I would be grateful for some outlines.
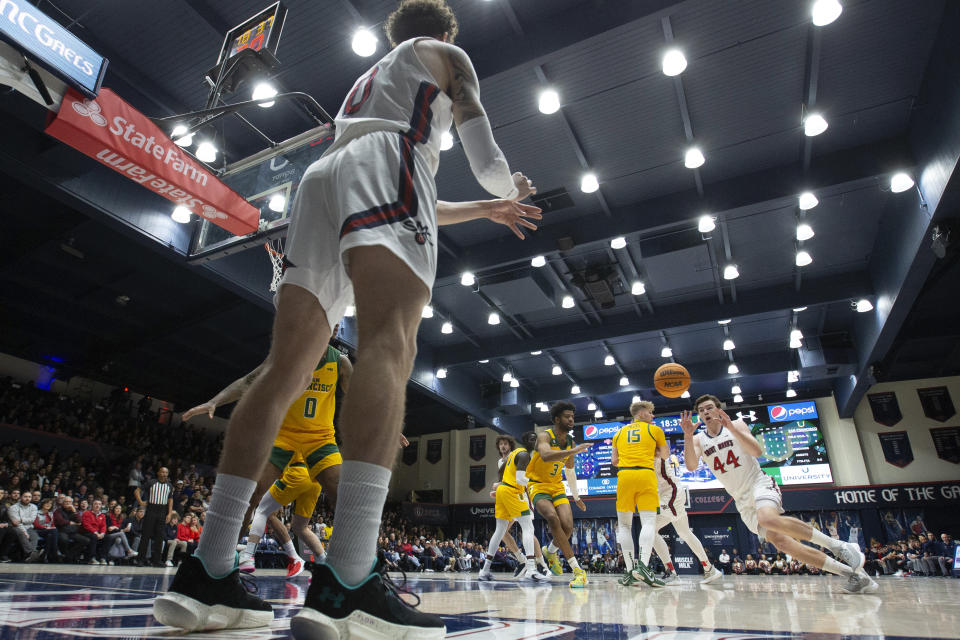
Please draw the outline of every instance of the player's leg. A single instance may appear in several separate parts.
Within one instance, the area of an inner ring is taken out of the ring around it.
[[[665,582],[676,579],[676,573],[669,550],[668,546],[662,535],[658,533],[654,536],[653,547],[654,551],[660,559],[666,569],[667,575]]]
[[[286,464],[285,462],[278,468],[274,461],[274,454],[278,450],[274,446],[269,462],[264,467],[258,480],[257,485],[251,497],[250,504],[245,514],[241,532],[251,525],[258,505],[273,483],[281,477],[283,468]],[[291,458],[293,454],[292,451],[289,453]],[[241,564],[243,564],[243,558],[241,558]]]
[[[322,561],[325,555],[325,549],[323,544],[309,526],[309,518],[296,513],[292,517],[290,530],[299,539],[313,552],[318,561]]]
[[[253,516],[251,523],[246,547],[240,555],[240,570],[251,574],[255,569],[254,559],[257,546],[265,532],[268,522],[272,525],[280,521],[275,518],[270,522],[270,517],[284,506],[285,497],[275,482],[263,496],[258,504]]]
[[[239,579],[236,560],[236,547],[246,510],[286,410],[307,385],[313,368],[322,356],[330,337],[330,325],[317,297],[301,287],[284,285],[278,293],[271,348],[261,373],[243,396],[233,412],[226,434],[215,484],[197,552],[182,563],[168,593],[158,598],[154,605],[154,616],[161,623],[191,631],[215,626],[219,628],[248,628],[268,625],[273,618],[271,606],[248,592]],[[214,605],[228,613],[211,618]]]
[[[319,465],[310,465],[311,472],[316,479],[323,488],[323,491],[329,502],[331,509],[336,510],[342,460],[341,455],[337,453],[327,459],[322,460]]]
[[[277,539],[288,558],[287,565],[287,578],[293,578],[303,572],[305,565],[304,560],[297,551],[289,531],[276,514],[277,513],[271,513],[267,521],[271,529],[275,534]]]
[[[517,577],[521,575],[525,569],[525,557],[516,542],[509,529],[513,527],[508,527],[508,529],[504,534],[502,541],[508,552],[517,560],[518,564],[513,577]]]
[[[621,511],[618,507],[617,512],[617,517],[618,523],[616,532],[618,541],[625,564],[625,574],[631,573],[634,567],[635,559],[632,536],[632,530],[633,512]]]
[[[809,524],[795,518],[783,515],[778,501],[762,509],[760,504],[767,504],[771,502],[763,498],[757,498],[757,511],[758,525],[766,531],[773,531],[800,541],[809,541],[818,546],[830,550],[837,559],[855,571],[861,569],[864,563],[865,557],[857,544],[845,542],[831,537],[818,530]]]
[[[375,617],[381,622],[357,623],[364,627],[380,624],[418,631],[421,637],[443,637],[446,628],[440,618],[391,600],[400,598],[384,586],[384,576],[370,573],[376,557],[376,543],[404,413],[406,383],[412,370],[416,349],[416,333],[430,292],[424,281],[402,260],[384,245],[356,246],[346,252],[354,293],[359,346],[348,393],[343,404],[340,425],[343,440],[341,469],[334,525],[336,537],[327,552],[327,564],[313,565],[314,576],[303,608],[290,623],[295,638],[310,638],[336,634],[356,615],[361,619]],[[389,134],[364,136],[372,140]],[[419,206],[426,206],[423,196]]]
[[[688,545],[700,562],[704,573],[703,584],[708,584],[722,578],[722,574],[709,560],[702,544],[690,528],[686,509],[682,508],[678,510],[678,516],[676,520],[673,524],[676,531],[680,538]]]
[[[562,536],[558,539],[555,534],[553,542],[558,545],[574,575],[574,579],[568,584],[572,588],[584,588],[587,582],[586,572],[581,568],[570,544],[570,539],[573,529],[573,519],[571,506],[565,495],[564,493],[555,498],[553,503],[556,511]]]
[[[562,568],[557,553],[560,547],[563,531],[557,511],[548,494],[541,494],[533,493],[534,510],[544,519],[551,534],[551,542],[542,550],[551,572],[556,575],[562,575]]]
[[[487,552],[478,578],[481,580],[492,580],[493,578],[491,570],[492,564],[500,544],[512,521],[498,518],[495,520],[496,526],[489,542]]]
[[[520,526],[525,556],[525,565],[524,578],[528,580],[538,581],[546,581],[547,577],[537,571],[534,551],[536,538],[534,531],[533,518],[532,513],[519,516],[518,521]]]
[[[626,472],[629,476],[634,491],[633,496],[634,504],[640,520],[641,528],[638,538],[639,556],[634,573],[648,585],[654,587],[661,587],[665,585],[663,581],[655,577],[649,569],[649,559],[652,552],[654,539],[657,535],[657,517],[659,509],[659,497],[657,490],[656,477],[651,470],[631,470]]]

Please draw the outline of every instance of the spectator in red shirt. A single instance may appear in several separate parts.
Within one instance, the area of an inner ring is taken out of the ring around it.
[[[106,515],[101,513],[102,503],[99,499],[94,499],[91,508],[83,512],[81,518],[82,529],[90,536],[90,545],[87,553],[89,564],[94,565],[98,564],[103,565],[107,564],[105,557],[106,547],[105,543],[106,533]]]
[[[60,561],[58,549],[59,533],[55,525],[53,514],[51,510],[53,502],[50,498],[40,500],[40,508],[34,522],[34,529],[37,533],[41,544],[45,550],[45,558],[47,563],[55,563]]]
[[[178,512],[172,512],[168,529],[176,529],[175,537],[168,538],[166,550],[166,559],[165,566],[170,567],[174,567],[173,558],[178,550],[183,553],[187,553],[188,545],[192,542],[193,534],[189,526],[189,522],[190,518],[189,514],[184,516],[181,523]]]
[[[127,539],[126,532],[131,528],[129,522],[125,528],[123,523],[124,519],[121,504],[115,504],[109,514],[107,514],[107,531],[105,547],[108,550],[106,555],[110,555],[108,551],[114,547],[120,548],[123,559],[128,559],[138,556],[137,552],[133,550]]]

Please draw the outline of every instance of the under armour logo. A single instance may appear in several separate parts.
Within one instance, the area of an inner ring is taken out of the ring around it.
[[[737,418],[741,420],[745,420],[749,419],[750,422],[754,422],[757,420],[755,411],[751,410],[746,414],[740,411],[737,412]]]
[[[342,607],[343,602],[345,598],[344,594],[340,593],[335,595],[328,586],[324,586],[318,598],[321,602],[331,601],[333,607],[338,609]]]
[[[81,102],[73,101],[72,106],[75,112],[82,116],[89,117],[94,124],[101,127],[107,126],[107,120],[101,113],[101,107],[96,101],[88,100]]]
[[[201,214],[204,217],[211,220],[220,219],[226,219],[228,216],[224,213],[219,211],[215,208],[207,204],[203,204]]]

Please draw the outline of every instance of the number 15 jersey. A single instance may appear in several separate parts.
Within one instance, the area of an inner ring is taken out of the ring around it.
[[[694,438],[701,452],[701,457],[718,480],[736,501],[753,500],[756,487],[770,484],[769,477],[763,472],[755,458],[743,449],[729,429],[721,426],[721,430],[714,438],[708,434],[705,428],[697,433]]]

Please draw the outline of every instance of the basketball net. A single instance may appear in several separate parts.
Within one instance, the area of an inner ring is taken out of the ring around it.
[[[272,241],[273,246],[269,240],[264,243],[264,247],[268,255],[271,262],[272,272],[271,282],[269,288],[270,292],[276,292],[279,286],[283,273],[284,263],[283,242],[282,238],[278,238]]]

